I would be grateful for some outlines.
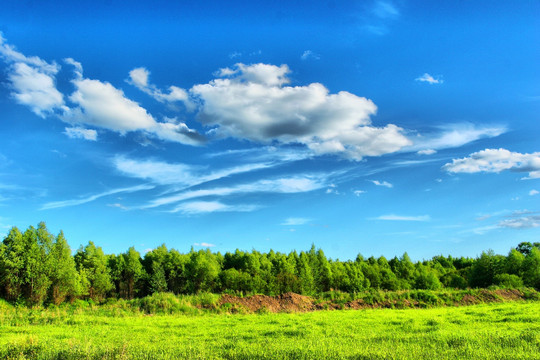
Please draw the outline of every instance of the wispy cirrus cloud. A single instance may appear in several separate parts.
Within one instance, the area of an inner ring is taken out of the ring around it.
[[[237,194],[268,193],[276,193],[287,194],[307,192],[320,189],[326,186],[326,176],[308,175],[290,177],[273,179],[274,180],[260,180],[255,182],[236,185],[229,187],[217,187],[208,189],[190,190],[167,196],[164,196],[153,200],[148,204],[141,208],[152,208],[181,202],[187,200],[205,197],[222,197]]]
[[[368,32],[375,35],[380,36],[386,35],[390,31],[390,27],[393,21],[400,17],[401,14],[398,7],[393,3],[395,2],[378,0],[372,3],[368,6],[364,20],[364,24],[363,28]]]
[[[430,215],[411,216],[397,215],[393,214],[389,214],[387,215],[382,215],[378,217],[374,218],[375,220],[394,221],[411,221],[415,222],[422,221],[429,221],[430,219]]]
[[[286,219],[279,225],[288,226],[295,226],[304,225],[312,221],[313,220],[309,218],[295,217],[291,217]]]
[[[315,53],[311,50],[305,50],[301,56],[301,60],[309,60],[307,59],[319,60],[321,56]]]
[[[151,159],[139,160],[128,158],[124,156],[117,156],[111,160],[115,168],[124,175],[142,179],[149,180],[158,185],[175,185],[188,187],[219,179],[237,174],[245,173],[268,168],[274,165],[270,163],[251,163],[210,171],[204,166],[191,165],[180,163],[169,163],[162,161]]]
[[[411,152],[415,151],[423,155],[429,155],[433,154],[438,150],[452,148],[456,148],[484,138],[490,138],[499,136],[507,131],[507,127],[503,125],[489,125],[479,126],[469,123],[457,123],[437,127],[433,132],[425,134],[420,134],[415,137],[411,137],[414,144],[403,148],[402,152]]]
[[[254,205],[239,204],[235,205],[230,205],[217,201],[196,201],[190,202],[183,203],[177,206],[172,212],[179,212],[186,215],[191,215],[212,213],[219,212],[250,212],[260,208],[260,206]]]
[[[139,185],[135,186],[115,189],[81,198],[59,201],[50,202],[43,205],[39,210],[47,210],[66,207],[75,206],[91,202],[103,197],[115,194],[122,193],[131,193],[140,191],[149,190],[153,189],[156,186],[150,185]]]

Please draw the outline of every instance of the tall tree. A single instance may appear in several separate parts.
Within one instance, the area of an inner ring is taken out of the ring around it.
[[[53,303],[59,304],[69,297],[73,298],[81,294],[81,285],[79,275],[76,269],[74,259],[71,254],[71,250],[66,240],[62,231],[61,231],[56,238],[51,251],[51,274],[50,278],[51,282],[50,293],[50,297]]]
[[[121,281],[122,285],[121,288],[124,289],[125,297],[132,299],[136,294],[138,290],[137,285],[138,281],[142,278],[144,274],[144,270],[141,263],[140,253],[136,251],[134,247],[130,247],[127,252],[121,255],[124,260],[123,263],[123,267],[121,270]]]
[[[7,299],[10,300],[17,300],[22,294],[22,289],[25,277],[25,245],[22,234],[17,227],[12,227],[0,246],[0,284]]]
[[[113,285],[111,281],[111,277],[107,265],[107,259],[101,247],[96,247],[94,243],[91,240],[86,247],[79,249],[75,257],[75,261],[78,269],[82,274],[83,278],[86,279],[87,287],[85,292],[91,299],[99,301],[103,300],[109,291],[113,289]]]
[[[49,233],[44,222],[40,222],[37,229],[31,226],[27,229],[23,235],[23,240],[25,244],[25,262],[24,293],[27,300],[32,304],[39,305],[46,299],[48,289],[51,283],[50,276],[52,269],[50,258],[50,252],[53,244],[54,236]]]

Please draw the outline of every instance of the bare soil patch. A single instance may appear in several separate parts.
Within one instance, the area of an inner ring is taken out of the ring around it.
[[[230,307],[232,312],[240,311],[252,313],[259,312],[306,312],[320,310],[351,309],[384,308],[409,308],[426,307],[426,304],[420,301],[404,298],[391,300],[387,299],[376,302],[367,302],[363,299],[357,299],[346,302],[335,302],[331,300],[322,300],[290,292],[275,296],[259,295],[255,295],[243,297],[235,296],[226,294],[221,297],[217,304],[220,307],[226,306]],[[525,300],[524,294],[520,290],[508,289],[500,289],[496,290],[483,290],[474,295],[466,294],[460,299],[456,298],[451,304],[446,303],[446,305],[463,306],[495,302],[514,301]]]

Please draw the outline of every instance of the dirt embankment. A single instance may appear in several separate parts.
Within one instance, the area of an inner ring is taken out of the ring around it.
[[[347,309],[384,308],[412,308],[434,306],[460,306],[494,302],[517,301],[527,299],[524,293],[519,290],[503,289],[496,290],[481,290],[469,293],[463,292],[457,292],[448,298],[435,293],[431,299],[416,299],[412,296],[402,296],[407,292],[393,293],[402,295],[378,298],[368,297],[356,299],[351,301],[323,300],[297,294],[291,292],[275,296],[257,295],[242,297],[223,295],[217,305],[221,307],[229,307],[232,312],[240,311],[249,313],[265,311],[272,312],[304,312],[320,310]]]

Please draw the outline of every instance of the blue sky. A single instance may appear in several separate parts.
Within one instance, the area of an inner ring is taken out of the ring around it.
[[[289,251],[310,249],[312,242],[332,258],[349,259],[357,254],[393,257],[406,251],[417,260],[440,254],[475,256],[490,248],[502,254],[522,241],[540,240],[540,48],[539,1],[446,2],[415,1],[239,2],[129,2],[114,1],[60,2],[6,1],[0,15],[0,234],[6,234],[11,226],[26,227],[44,220],[53,233],[63,229],[72,249],[93,240],[107,252],[122,252],[132,245],[142,252],[164,243],[181,251],[204,247],[223,252],[244,249]]]

